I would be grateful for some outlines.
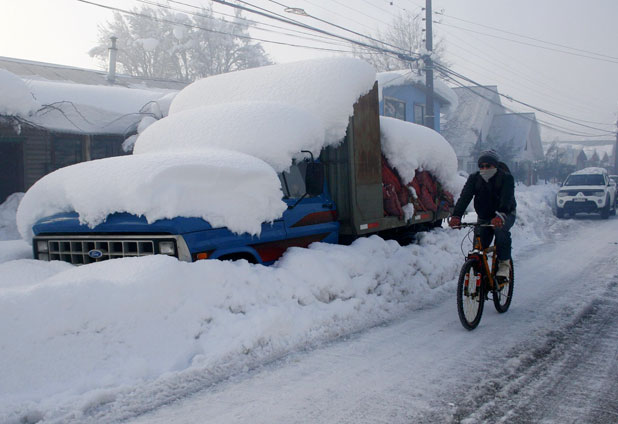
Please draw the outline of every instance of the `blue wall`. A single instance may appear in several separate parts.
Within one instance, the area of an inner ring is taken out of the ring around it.
[[[413,116],[414,108],[414,104],[420,104],[425,106],[426,100],[425,93],[416,87],[409,85],[403,85],[399,86],[392,86],[384,88],[382,92],[382,99],[380,102],[380,114],[384,116],[384,97],[391,97],[402,101],[406,103],[406,121],[411,122],[415,121]],[[440,103],[434,96],[434,102],[435,130],[440,133]]]

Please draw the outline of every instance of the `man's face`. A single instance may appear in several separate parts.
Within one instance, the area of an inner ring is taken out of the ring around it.
[[[479,170],[487,169],[491,169],[496,167],[492,164],[484,163],[479,164]]]

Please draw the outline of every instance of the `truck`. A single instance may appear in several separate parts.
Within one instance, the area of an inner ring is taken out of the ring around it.
[[[274,263],[289,247],[305,247],[314,242],[337,243],[347,244],[358,238],[376,234],[385,238],[408,242],[414,233],[439,225],[443,219],[449,216],[452,209],[452,198],[444,189],[435,194],[435,210],[421,210],[417,203],[413,216],[389,215],[385,210],[385,186],[383,172],[384,168],[381,139],[377,82],[372,90],[358,99],[354,106],[344,139],[336,146],[325,147],[317,158],[307,151],[304,160],[299,160],[286,171],[279,174],[283,196],[287,208],[279,219],[263,224],[259,235],[241,234],[235,233],[226,228],[215,228],[201,218],[177,217],[148,223],[144,217],[125,213],[115,213],[108,216],[104,222],[92,228],[80,223],[76,212],[65,212],[39,219],[32,228],[34,236],[32,242],[34,258],[41,260],[61,260],[76,264],[87,264],[115,258],[147,256],[157,254],[173,256],[183,261],[194,261],[206,259],[233,260],[244,259],[252,263],[268,265]]]

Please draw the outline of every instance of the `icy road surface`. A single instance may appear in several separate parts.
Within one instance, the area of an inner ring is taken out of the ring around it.
[[[458,321],[454,294],[431,308],[412,312],[398,321],[363,332],[312,351],[298,353],[259,369],[244,373],[130,422],[137,423],[313,423],[423,423],[450,422],[471,424],[488,422],[529,423],[618,423],[618,218],[604,221],[592,217],[579,220],[572,233],[554,235],[552,242],[520,254],[515,260],[515,292],[511,310],[500,316],[488,302],[479,328],[471,332],[464,330]]]

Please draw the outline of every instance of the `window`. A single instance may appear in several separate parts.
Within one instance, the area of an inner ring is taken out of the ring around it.
[[[78,136],[70,136],[56,136],[52,137],[52,170],[54,170],[83,161],[82,148],[82,138]]]
[[[288,198],[297,198],[301,197],[306,193],[305,178],[306,163],[302,162],[291,166],[289,172],[284,172],[279,174],[282,185],[284,196]]]
[[[384,97],[384,116],[392,117],[406,121],[406,106],[405,102],[389,97]]]
[[[90,160],[99,159],[108,157],[125,155],[128,153],[123,151],[121,146],[123,139],[122,137],[94,136],[91,140],[91,149]]]
[[[413,108],[414,114],[414,123],[422,125],[424,124],[425,106],[421,104],[414,104],[414,110]]]

